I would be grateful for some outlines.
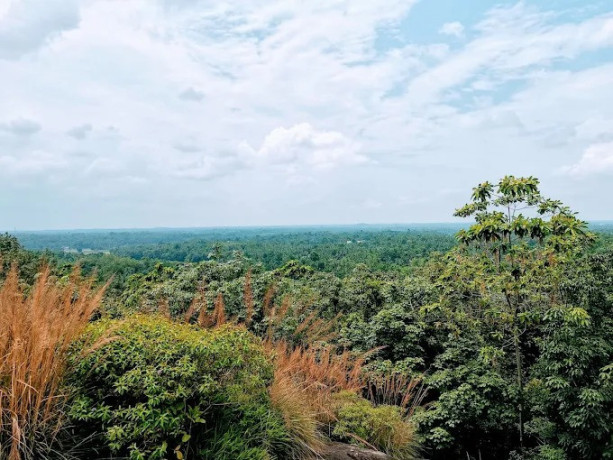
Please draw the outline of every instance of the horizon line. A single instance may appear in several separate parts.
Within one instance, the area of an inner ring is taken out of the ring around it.
[[[98,231],[149,231],[153,230],[157,231],[162,230],[207,230],[230,229],[255,229],[304,228],[327,227],[333,228],[344,227],[363,227],[386,226],[390,227],[403,226],[446,225],[461,225],[465,223],[460,221],[440,221],[436,222],[394,222],[372,223],[361,222],[353,223],[332,223],[294,224],[228,225],[192,226],[182,227],[164,226],[142,227],[96,227],[64,228],[26,229],[15,229],[9,230],[0,228],[0,233],[9,233],[13,232],[18,233],[53,232],[81,231],[85,232]]]
[[[330,228],[349,227],[387,227],[441,225],[445,226],[468,225],[472,221],[435,221],[431,222],[395,222],[373,223],[360,222],[356,223],[289,224],[244,225],[191,226],[187,227],[158,226],[152,227],[98,227],[68,228],[26,229],[0,229],[0,233],[29,233],[72,232],[87,232],[128,231],[153,231],[176,230],[188,231],[191,230],[216,230],[239,229],[272,229],[311,228],[326,227]],[[596,219],[594,220],[585,220],[589,224],[613,224],[613,219]]]

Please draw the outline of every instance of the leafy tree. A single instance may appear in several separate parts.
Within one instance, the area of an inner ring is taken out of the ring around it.
[[[13,264],[19,267],[20,278],[29,284],[32,284],[38,271],[39,271],[44,261],[49,258],[49,254],[44,253],[40,254],[25,250],[15,236],[6,233],[0,235],[0,279],[1,281]]]
[[[543,197],[539,190],[539,180],[533,177],[504,176],[495,186],[487,181],[473,188],[472,201],[456,211],[455,216],[468,217],[473,216],[476,222],[467,230],[461,230],[456,237],[466,245],[471,245],[485,258],[483,267],[488,273],[488,280],[503,297],[503,304],[497,302],[492,312],[490,298],[486,307],[488,314],[495,314],[504,320],[511,334],[515,362],[516,384],[519,391],[519,398],[517,410],[520,450],[524,444],[524,402],[523,390],[525,374],[522,359],[522,336],[526,331],[529,324],[539,320],[553,304],[541,301],[542,287],[551,288],[551,276],[556,264],[591,239],[586,222],[579,220],[573,212],[559,201]],[[583,324],[588,321],[588,314],[582,308],[574,308],[565,313]],[[501,349],[482,349],[483,354],[493,354],[505,352]],[[534,282],[546,284],[535,289]],[[493,271],[490,261],[495,265]]]
[[[542,338],[539,344],[540,356],[534,367],[531,380],[527,383],[529,400],[535,416],[527,426],[543,443],[538,449],[539,458],[546,458],[543,452],[559,452],[557,458],[600,459],[613,458],[613,250],[607,252],[591,255],[569,264],[565,273],[564,289],[570,302],[585,308],[590,317],[590,321],[578,325],[566,321],[560,310],[554,310],[549,313]]]

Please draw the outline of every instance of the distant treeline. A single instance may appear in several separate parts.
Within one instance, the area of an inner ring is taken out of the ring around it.
[[[389,271],[416,264],[433,252],[445,252],[455,245],[454,233],[461,227],[453,224],[416,226],[410,229],[399,226],[384,229],[378,226],[244,229],[239,228],[192,230],[167,230],[88,232],[32,232],[15,234],[26,249],[54,251],[60,259],[72,262],[81,258],[81,254],[67,253],[62,255],[62,250],[80,251],[84,249],[101,250],[110,250],[113,256],[137,261],[154,260],[169,262],[200,262],[208,260],[227,261],[239,255],[262,264],[267,269],[276,268],[291,260],[297,260],[318,270],[344,275],[350,272],[357,263],[363,263],[375,270]]]
[[[183,228],[85,230],[14,231],[8,232],[18,238],[23,247],[30,250],[61,250],[66,247],[77,249],[109,250],[131,246],[170,243],[197,240],[209,242],[249,240],[255,238],[280,238],[301,235],[308,239],[316,240],[325,235],[335,235],[340,237],[357,236],[366,233],[377,233],[382,231],[405,232],[405,231],[435,233],[452,235],[466,225],[455,223],[445,223],[441,224],[390,224],[386,225],[370,224],[320,226],[239,227]]]

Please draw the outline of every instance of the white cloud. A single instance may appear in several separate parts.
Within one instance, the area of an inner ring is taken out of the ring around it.
[[[450,22],[446,23],[440,28],[439,33],[446,35],[453,36],[459,38],[463,37],[464,30],[464,26],[460,22],[454,21],[456,22]]]
[[[0,155],[0,176],[18,176],[18,177],[39,175],[52,172],[66,167],[66,159],[54,153],[50,152],[36,150],[26,155],[19,156],[5,155]]]
[[[552,187],[550,195],[573,199],[579,189],[566,186],[552,171],[576,162],[577,153],[612,140],[613,100],[610,55],[613,45],[613,15],[590,10],[574,16],[567,11],[545,10],[541,1],[528,0],[471,14],[479,20],[445,24],[439,31],[464,38],[448,45],[431,20],[427,34],[405,26],[407,16],[420,14],[412,0],[391,0],[384,6],[371,0],[317,0],[303,2],[229,0],[223,3],[204,0],[82,0],[7,0],[0,14],[0,87],[9,89],[0,98],[1,193],[11,193],[15,187],[27,188],[52,210],[62,198],[77,195],[85,208],[62,211],[51,217],[73,226],[126,225],[122,218],[139,225],[202,225],[307,221],[364,221],[362,202],[367,199],[386,204],[366,216],[386,221],[447,220],[450,211],[465,200],[450,195],[416,200],[441,184],[452,190],[468,190],[475,183],[512,172],[537,175]],[[43,226],[25,204],[0,211],[6,227]],[[23,180],[28,163],[44,177],[43,163],[55,181]],[[592,173],[599,194],[613,193],[610,178]],[[574,206],[597,214],[598,206],[584,197]],[[239,216],[231,211],[236,203],[249,210]],[[108,206],[108,211],[89,215],[88,210]],[[399,196],[414,197],[400,204]],[[52,152],[54,161],[40,152]]]
[[[203,150],[202,146],[198,144],[198,143],[188,139],[183,141],[177,142],[172,145],[177,150],[184,153],[190,153],[199,152]]]
[[[280,127],[273,130],[266,136],[262,144],[257,150],[246,144],[242,144],[242,151],[247,154],[247,158],[253,160],[257,163],[280,164],[304,164],[317,169],[330,169],[338,166],[364,163],[368,161],[367,157],[359,153],[360,146],[339,132],[333,131],[318,131],[308,123],[301,123],[288,128]]]
[[[244,166],[235,157],[229,156],[214,156],[210,155],[200,155],[189,159],[176,161],[173,167],[173,175],[180,178],[202,181],[207,181],[234,173],[241,169]]]
[[[579,161],[573,165],[562,168],[562,172],[572,176],[579,177],[589,176],[597,174],[613,173],[613,141],[606,143],[602,143],[589,146],[583,153]]]
[[[17,59],[27,53],[34,51],[58,36],[64,31],[75,28],[79,22],[79,9],[76,0],[8,0],[8,7],[0,18],[0,59]]]
[[[101,177],[118,176],[125,172],[125,165],[117,158],[98,156],[83,170],[84,174],[91,177],[91,176],[99,178]]]
[[[368,199],[367,199],[362,202],[362,206],[366,209],[372,210],[375,209],[381,208],[383,204],[380,201],[370,198]]]
[[[589,140],[596,139],[613,138],[613,118],[603,119],[605,118],[592,117],[586,119],[578,125],[577,125],[575,129],[577,137]]]

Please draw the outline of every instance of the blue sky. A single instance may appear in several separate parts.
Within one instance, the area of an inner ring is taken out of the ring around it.
[[[510,174],[539,176],[544,193],[563,200],[587,219],[613,219],[613,5],[610,1],[538,0],[515,2],[436,0],[215,1],[175,0],[0,0],[0,229],[30,229],[412,222],[451,222],[453,210],[467,200],[474,185]]]

